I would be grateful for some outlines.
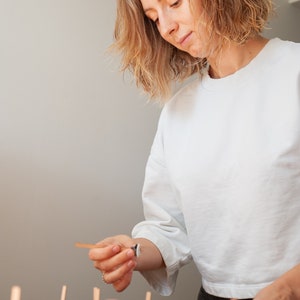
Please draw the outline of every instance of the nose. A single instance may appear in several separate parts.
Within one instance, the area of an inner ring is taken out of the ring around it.
[[[165,40],[170,39],[170,38],[175,31],[176,33],[176,31],[178,27],[178,23],[168,14],[163,14],[159,19],[159,25],[158,27],[161,35]]]

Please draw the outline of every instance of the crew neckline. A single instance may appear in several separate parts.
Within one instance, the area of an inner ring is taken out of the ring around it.
[[[269,49],[273,47],[273,45],[279,41],[279,38],[274,38],[269,40],[253,59],[247,64],[235,72],[227,76],[220,78],[211,78],[208,72],[208,67],[203,75],[202,80],[202,84],[207,88],[220,88],[225,85],[232,83],[236,83],[238,79],[240,84],[247,83],[248,79],[253,77],[253,72],[260,69],[265,63],[268,59],[269,55]]]

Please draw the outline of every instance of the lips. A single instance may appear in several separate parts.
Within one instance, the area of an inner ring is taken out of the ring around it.
[[[188,38],[192,33],[193,32],[189,32],[189,33],[185,35],[178,40],[178,43],[181,45],[183,45]]]

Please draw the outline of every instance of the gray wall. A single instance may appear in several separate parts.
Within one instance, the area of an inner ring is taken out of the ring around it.
[[[135,274],[134,282],[128,290],[121,294],[115,293],[111,287],[103,285],[98,274],[87,257],[87,250],[73,248],[76,241],[95,242],[109,235],[130,232],[132,226],[142,218],[142,209],[140,197],[146,161],[155,131],[160,109],[155,105],[147,103],[147,99],[126,79],[117,72],[118,61],[104,53],[111,41],[115,10],[115,1],[77,0],[46,0],[42,1],[0,0],[0,202],[0,300],[9,299],[11,285],[21,285],[23,300],[46,299],[59,299],[62,285],[68,285],[67,299],[73,300],[92,299],[92,287],[99,286],[102,292],[102,299],[115,298],[124,300],[143,299],[149,287],[139,274]],[[272,29],[265,34],[271,37],[277,35],[300,42],[300,9],[290,6],[286,0],[278,1],[278,18],[271,23]],[[200,278],[191,264],[180,273],[177,289],[172,299],[195,299]],[[153,293],[153,299],[166,299]]]

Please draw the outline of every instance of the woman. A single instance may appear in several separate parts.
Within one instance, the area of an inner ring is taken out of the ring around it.
[[[196,79],[184,87],[164,106],[146,169],[143,197],[145,220],[134,227],[131,237],[123,235],[108,238],[98,243],[100,248],[91,250],[89,255],[95,266],[102,272],[104,281],[113,285],[117,291],[122,291],[130,284],[133,270],[138,270],[160,294],[169,295],[174,289],[178,270],[193,259],[202,277],[202,287],[197,299],[212,299],[216,297],[245,299],[249,298],[273,300],[280,299],[300,299],[300,45],[278,39],[267,40],[260,35],[272,10],[272,0],[119,0],[115,34],[116,39],[115,46],[123,55],[123,69],[132,70],[138,84],[152,97],[168,97],[172,81],[185,79],[194,74],[199,74]],[[131,246],[139,244],[140,254],[136,256]]]

